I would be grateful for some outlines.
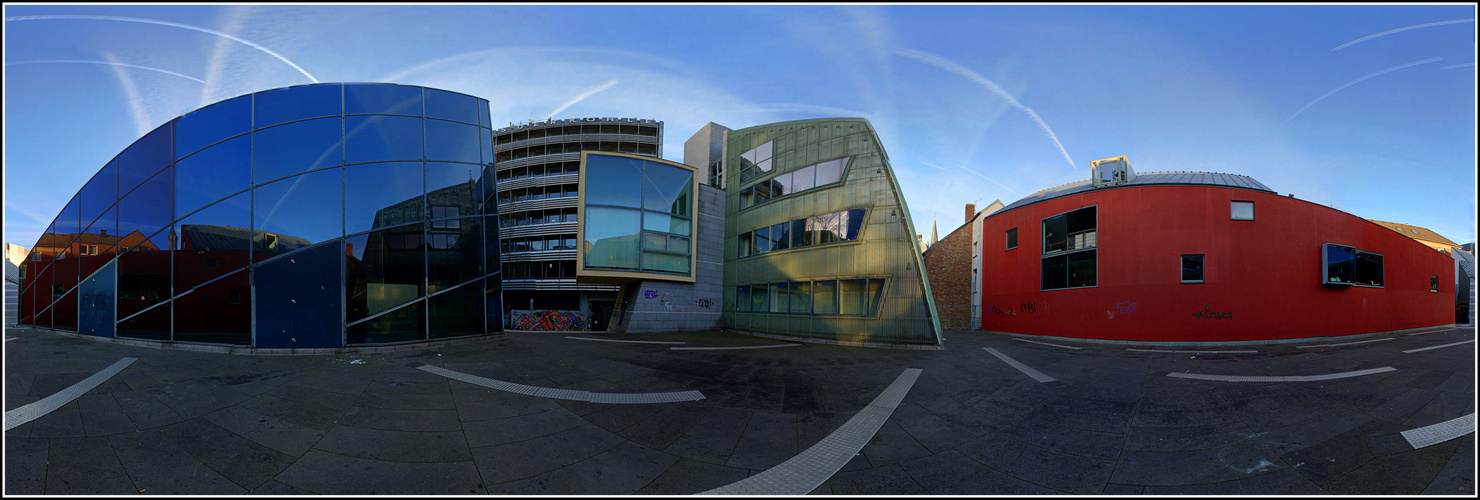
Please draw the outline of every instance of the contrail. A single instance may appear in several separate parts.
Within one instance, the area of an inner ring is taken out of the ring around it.
[[[1335,47],[1330,51],[1336,51],[1349,46],[1368,40],[1379,37],[1404,31],[1428,27],[1469,22],[1475,22],[1473,17],[1468,19],[1462,19],[1422,24],[1399,28],[1371,35],[1357,39]]]
[[[613,79],[583,92],[575,97],[571,101],[567,102],[548,114],[545,119],[549,120],[555,115],[591,96],[618,84],[618,80]]]
[[[153,71],[191,80],[200,83],[205,84],[204,80],[186,75],[162,69],[150,67],[117,62],[80,60],[59,60],[47,60],[25,61],[6,62],[5,65],[39,64],[58,63],[93,64],[101,65],[118,66]]]
[[[121,69],[124,65],[116,61],[113,53],[104,53],[103,55],[109,62],[111,66],[127,97],[130,113],[135,123],[138,135],[142,136],[149,131],[149,119],[143,105],[143,99],[134,83],[127,73]]]
[[[1323,99],[1345,88],[1362,81],[1385,73],[1413,66],[1442,60],[1442,57],[1438,57],[1429,59],[1403,64],[1375,72],[1358,78],[1329,91],[1310,102],[1284,121],[1285,125],[1301,113]]]
[[[1444,66],[1442,69],[1446,70],[1451,69],[1470,66],[1474,66],[1476,64],[1473,62],[1469,63],[1464,63],[1449,65]]]
[[[983,76],[965,67],[936,55],[917,50],[905,48],[896,50],[895,54],[904,57],[911,58],[962,76],[982,86],[1005,100],[1011,105],[1021,110],[1036,122],[1052,139],[1071,168],[1076,168],[1074,162],[1052,130],[1035,112],[1025,106],[1004,90]]]
[[[784,103],[768,103],[766,104],[758,104],[755,109],[761,111],[780,112],[803,113],[823,113],[841,116],[847,116],[868,117],[872,115],[859,111],[832,107],[802,104]]]
[[[970,169],[963,168],[961,169],[979,176],[1000,186],[1021,199],[1022,195],[1021,194],[1009,187],[985,175]]]
[[[921,162],[925,165],[934,168],[946,171],[951,171],[951,169],[946,167],[942,167],[928,162]]]
[[[131,22],[175,27],[220,36],[246,45],[270,55],[287,64],[308,78],[315,83],[319,83],[318,79],[296,64],[275,52],[259,45],[232,35],[196,26],[157,20],[114,16],[80,15],[41,15],[39,16],[25,16],[4,18],[6,22],[15,21],[46,20],[53,19],[94,20],[105,20]]]

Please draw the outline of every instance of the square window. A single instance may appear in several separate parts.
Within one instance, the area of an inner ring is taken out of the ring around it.
[[[1204,254],[1196,254],[1194,255],[1181,255],[1181,283],[1200,283],[1204,282]]]
[[[1255,220],[1254,209],[1254,202],[1250,201],[1231,201],[1231,220]]]
[[[1006,249],[1009,250],[1017,248],[1018,245],[1017,240],[1018,228],[1013,228],[1006,231]]]

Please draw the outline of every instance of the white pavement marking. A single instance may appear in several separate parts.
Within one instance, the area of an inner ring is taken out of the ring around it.
[[[1296,382],[1319,381],[1355,377],[1397,370],[1389,366],[1365,370],[1319,375],[1295,376],[1235,376],[1172,372],[1167,375],[1168,377],[1207,380],[1237,382]]]
[[[1143,352],[1181,353],[1256,353],[1259,351],[1253,350],[1214,351],[1190,350],[1164,350],[1142,349],[1127,348],[1126,351]]]
[[[5,338],[5,340],[6,342],[14,340],[18,340],[21,338],[19,337],[16,337],[12,338]]]
[[[626,343],[651,344],[685,344],[685,342],[671,341],[644,341],[628,340],[606,339],[602,339],[581,337],[567,336],[566,339],[571,339],[595,341],[609,342]]]
[[[799,346],[803,344],[780,344],[778,345],[744,346],[728,347],[671,347],[670,350],[728,350],[751,349],[773,348],[790,347]]]
[[[76,399],[87,392],[93,389],[128,366],[138,359],[133,357],[125,357],[106,368],[67,388],[40,400],[5,412],[5,432],[45,415]]]
[[[1401,433],[1406,440],[1416,449],[1425,447],[1451,440],[1476,431],[1476,415],[1472,413],[1455,419],[1423,427],[1408,430]]]
[[[1055,379],[1021,363],[1006,355],[992,348],[983,348],[987,351],[999,359],[1007,363],[1040,383],[1054,381]]]
[[[519,394],[548,398],[598,403],[625,404],[665,403],[702,400],[706,398],[703,394],[695,390],[676,392],[650,393],[596,393],[580,390],[573,390],[532,386],[485,378],[467,374],[429,365],[421,365],[418,369],[452,379],[476,385]]]
[[[1405,354],[1424,351],[1459,345],[1473,342],[1477,341],[1474,339],[1464,341],[1447,344],[1440,345],[1401,351]]]
[[[1378,339],[1361,341],[1344,343],[1332,344],[1309,345],[1297,346],[1295,348],[1306,348],[1329,347],[1360,344],[1384,341],[1394,340],[1394,338],[1382,338]]]
[[[1022,339],[1014,338],[1013,340],[1030,343],[1045,345],[1063,348],[1075,350],[1079,350],[1083,348],[1079,347],[1076,347],[1056,344],[1044,342]]]
[[[826,481],[857,455],[889,418],[915,382],[922,370],[915,368],[909,368],[862,410],[836,430],[808,449],[776,466],[734,483],[699,493],[699,495],[805,495]]]

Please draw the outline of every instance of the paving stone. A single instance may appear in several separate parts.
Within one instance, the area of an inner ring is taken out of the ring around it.
[[[4,492],[8,495],[40,495],[45,493],[49,439],[32,439],[21,437],[5,436],[5,485]]]
[[[899,463],[930,455],[931,451],[916,440],[897,423],[891,419],[885,422],[879,429],[871,440],[860,451],[874,468]]]
[[[1055,400],[1027,414],[1025,418],[1038,420],[1051,424],[1109,433],[1124,433],[1130,424],[1136,407],[1133,403],[1088,400]]]
[[[169,439],[162,430],[155,429],[115,435],[109,438],[119,461],[140,493],[151,495],[238,495],[246,491],[191,456]]]
[[[612,404],[608,409],[590,414],[582,415],[589,422],[612,432],[617,432],[627,428],[652,416],[663,410],[669,404]]]
[[[340,420],[342,424],[366,428],[399,431],[432,432],[437,431],[458,431],[463,429],[455,410],[406,410],[353,406],[348,409]]]
[[[485,482],[489,485],[524,479],[557,469],[602,453],[624,442],[620,437],[596,426],[588,424],[546,436],[496,446],[473,448],[472,453]]]
[[[725,408],[713,409],[696,424],[681,435],[676,441],[661,451],[678,456],[723,466],[739,441],[750,417],[750,411]]]
[[[1125,434],[1107,433],[1058,426],[1031,419],[1024,419],[1002,429],[993,435],[1014,439],[1057,452],[1114,461],[1118,456],[1127,440]]]
[[[113,495],[138,494],[137,490],[125,471],[113,449],[105,437],[51,439],[45,467],[46,479],[45,493],[49,495]]]
[[[450,392],[445,391],[441,394],[407,394],[367,391],[359,397],[355,404],[359,406],[379,408],[411,410],[456,410],[456,405]]]
[[[1437,396],[1438,392],[1426,389],[1412,388],[1367,413],[1375,417],[1401,423],[1422,409]]]
[[[33,438],[48,438],[81,437],[86,436],[86,430],[82,421],[79,403],[75,399],[51,412],[41,416],[30,422],[31,429],[28,435]]]
[[[203,418],[223,428],[264,446],[292,456],[300,456],[310,448],[324,436],[323,431],[298,425],[239,406],[233,406],[207,414]]]
[[[1456,374],[1455,372],[1444,370],[1426,370],[1422,375],[1404,384],[1409,387],[1421,389],[1435,390],[1443,383]]]
[[[1327,495],[1327,492],[1291,469],[1285,468],[1247,478],[1207,484],[1172,486],[1146,486],[1141,494],[1152,495],[1215,495],[1232,496],[1297,495]]]
[[[1402,422],[1403,424],[1416,428],[1435,424],[1451,420],[1467,414],[1466,408],[1475,399],[1462,393],[1440,392],[1437,396],[1417,412]]]
[[[1474,496],[1476,489],[1476,480],[1475,476],[1476,462],[1476,436],[1474,432],[1458,440],[1457,450],[1422,493],[1426,495],[1461,495]]]
[[[958,447],[957,451],[987,466],[1016,478],[1046,487],[1077,494],[1098,494],[1110,479],[1112,469],[1119,473],[1114,462],[1060,453],[1030,445],[994,434],[989,434]]]
[[[315,449],[348,456],[369,459],[408,462],[465,462],[473,459],[462,432],[411,432],[363,428],[346,425],[337,425],[315,443],[308,443]]]
[[[920,495],[929,493],[897,464],[872,469],[837,473],[828,480],[834,493],[838,495]]]
[[[1282,454],[1282,458],[1304,476],[1317,484],[1322,485],[1355,469],[1373,458],[1368,446],[1367,438],[1400,432],[1407,429],[1399,424],[1378,419],[1366,422],[1350,430],[1310,446],[1295,451]]]
[[[650,483],[668,469],[679,458],[668,454],[652,450],[629,442],[617,446],[599,455],[566,467],[523,480],[488,486],[489,493],[499,495],[546,494],[625,495],[634,493]]]
[[[765,470],[775,466],[798,454],[795,415],[762,411],[755,411],[749,420],[741,437],[724,466],[755,470]]]
[[[1255,433],[1251,436],[1264,442],[1278,453],[1283,454],[1295,451],[1325,441],[1373,420],[1371,417],[1344,409],[1339,409],[1318,417],[1285,427]]]
[[[1011,495],[1060,493],[1005,475],[955,451],[946,451],[899,464],[929,495]]]
[[[321,390],[292,384],[285,384],[263,394],[265,395],[302,404],[307,404],[337,409],[343,412],[353,406],[358,398],[353,395]]]
[[[638,494],[675,495],[690,495],[720,487],[742,480],[749,476],[753,471],[737,468],[715,465],[688,459],[679,459],[654,480],[635,493]]]
[[[298,496],[315,494],[314,493],[287,485],[275,480],[271,480],[245,494],[251,495]]]
[[[248,400],[241,403],[237,406],[274,418],[300,426],[325,432],[333,427],[345,413],[345,409],[315,405],[288,400],[265,394]]]
[[[497,445],[526,440],[561,432],[588,424],[585,420],[564,409],[556,409],[522,417],[461,423],[469,447],[474,448]]]
[[[192,419],[161,429],[175,444],[208,467],[245,489],[254,489],[292,464],[294,458],[248,440],[203,419]]]
[[[485,493],[477,469],[471,461],[444,463],[410,463],[366,459],[311,450],[274,479],[289,486],[319,494],[342,495],[350,494],[361,495],[468,495]]]
[[[898,423],[910,436],[933,453],[950,449],[962,443],[962,436],[971,435],[970,431],[958,427],[944,419],[937,416],[915,403],[904,403],[899,405],[891,416],[891,421]]]
[[[1439,473],[1461,445],[1458,439],[1399,454],[1377,457],[1363,464],[1351,472],[1324,484],[1325,489],[1340,495],[1372,495],[1381,494],[1414,495],[1422,493]]]
[[[111,394],[87,394],[78,398],[77,402],[81,419],[88,436],[100,436],[135,431],[137,428],[127,414]]]
[[[1128,485],[1109,483],[1101,494],[1106,496],[1137,495],[1142,495],[1147,487],[1139,485]]]
[[[1218,424],[1174,427],[1143,427],[1131,426],[1123,449],[1142,451],[1173,451],[1218,448],[1252,438],[1253,434],[1241,423],[1224,423]]]
[[[1172,451],[1124,451],[1110,480],[1116,483],[1150,485],[1191,485],[1236,480],[1288,467],[1280,457],[1255,440],[1249,439],[1240,443],[1211,449]]]
[[[741,406],[752,409],[775,411],[780,411],[784,408],[786,393],[786,389],[784,385],[761,384],[753,384],[749,389]],[[792,406],[798,405],[799,401],[795,399],[803,396],[799,392],[793,395]]]
[[[516,395],[502,391],[482,390],[493,393],[508,394],[516,397],[505,397],[491,399],[472,391],[454,391],[454,398],[459,418],[465,422],[499,419],[534,414],[556,409],[561,409],[564,402],[542,397]],[[595,409],[604,409],[610,405],[587,404]]]
[[[47,374],[42,377],[38,377],[31,383],[31,394],[42,397],[49,396],[74,385],[80,382],[95,373],[79,373],[55,373]]]
[[[696,424],[710,411],[692,403],[676,403],[668,405],[654,415],[615,433],[626,439],[649,448],[660,450],[666,448],[679,438],[682,434]]]

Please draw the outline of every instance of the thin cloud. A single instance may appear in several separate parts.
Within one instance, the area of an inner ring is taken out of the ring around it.
[[[1462,19],[1438,22],[1417,25],[1394,29],[1360,38],[1332,48],[1331,51],[1336,51],[1355,44],[1383,36],[1409,30],[1445,25],[1469,22],[1475,22],[1473,17],[1468,19]]]
[[[1021,110],[1031,118],[1037,125],[1049,135],[1071,168],[1077,168],[1074,162],[1053,131],[1038,115],[1000,87],[983,76],[959,64],[936,55],[913,49],[904,48],[895,51],[896,55],[916,60],[962,76],[986,88],[994,94],[1004,99],[1011,105]]]
[[[25,16],[4,18],[6,22],[17,21],[52,20],[101,20],[142,23],[180,28],[209,34],[229,39],[246,45],[269,55],[287,64],[308,78],[314,83],[319,83],[318,79],[302,68],[285,57],[265,47],[232,35],[196,26],[157,20],[114,16],[80,15],[42,15],[38,16]]]
[[[947,171],[951,171],[952,169],[946,167],[942,167],[928,162],[922,162],[922,164],[926,165],[926,166],[941,170]]]
[[[137,87],[127,72],[123,70],[123,64],[116,61],[115,57],[111,52],[102,54],[109,62],[112,69],[126,95],[131,117],[135,123],[137,135],[142,136],[150,130],[147,112],[144,107],[144,101]]]
[[[544,119],[548,120],[572,106],[598,93],[618,84],[619,80],[613,79],[583,92],[571,100],[565,103],[547,115]]]
[[[1438,57],[1404,64],[1378,71],[1361,77],[1346,83],[1327,92],[1318,97],[1303,107],[1284,121],[1287,124],[1304,111],[1325,98],[1343,89],[1360,82],[1373,77],[1396,70],[1418,65],[1434,62],[1442,60],[1442,57]]]
[[[1475,65],[1474,61],[1469,63],[1464,63],[1449,65],[1447,65],[1441,68],[1445,70],[1458,68],[1463,67],[1473,66]]]
[[[981,177],[1001,187],[1018,198],[1023,197],[1020,193],[1013,189],[985,175],[970,169],[962,168],[963,170]]]
[[[42,64],[89,64],[113,66],[117,66],[152,71],[170,75],[190,80],[204,84],[204,80],[175,72],[158,68],[129,64],[113,61],[66,60],[58,59],[56,60],[46,60],[24,61],[8,62],[4,65]]]

